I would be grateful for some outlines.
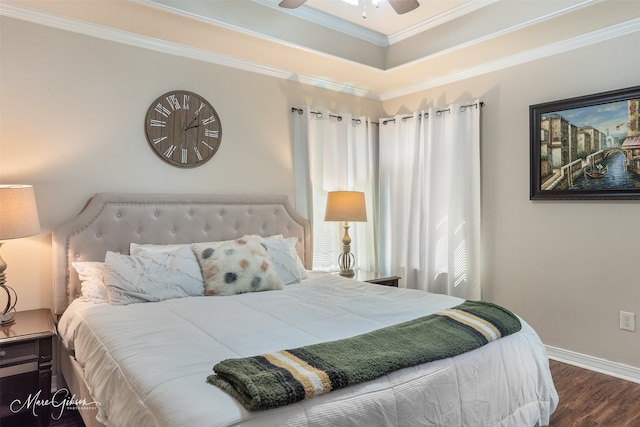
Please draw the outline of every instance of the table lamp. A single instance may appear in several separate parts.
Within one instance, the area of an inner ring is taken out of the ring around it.
[[[29,185],[0,185],[0,249],[4,240],[26,237],[40,233],[40,227],[33,187]],[[5,272],[7,265],[0,255],[0,288],[6,292],[7,296],[7,301],[4,307],[0,307],[3,311],[0,315],[0,325],[10,324],[14,321],[15,309],[15,305],[17,301],[17,295],[14,289],[6,285],[6,279]]]
[[[350,251],[351,239],[348,232],[349,226],[349,222],[367,222],[365,200],[364,193],[355,191],[335,191],[328,194],[325,216],[325,221],[339,221],[344,222],[344,236],[342,240],[342,251],[338,259],[340,270],[339,274],[346,277],[354,277],[355,256]]]

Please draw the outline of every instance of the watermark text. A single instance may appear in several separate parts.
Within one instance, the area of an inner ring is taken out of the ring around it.
[[[36,392],[28,395],[25,400],[17,399],[13,400],[10,405],[10,410],[15,413],[25,410],[31,410],[34,417],[38,417],[38,408],[48,406],[51,408],[51,418],[55,420],[59,420],[63,414],[65,410],[70,409],[76,410],[93,405],[101,406],[99,402],[87,402],[86,399],[77,399],[75,394],[72,395],[69,390],[65,388],[60,388],[47,399],[41,399],[42,389]]]

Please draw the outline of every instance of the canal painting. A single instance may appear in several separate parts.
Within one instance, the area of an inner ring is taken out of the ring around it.
[[[530,106],[531,200],[558,199],[620,199],[640,199],[640,86],[631,88]]]

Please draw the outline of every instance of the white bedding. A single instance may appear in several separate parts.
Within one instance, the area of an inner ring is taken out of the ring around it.
[[[76,358],[85,370],[86,380],[95,399],[101,406],[99,418],[104,424],[116,426],[342,426],[469,426],[474,427],[547,425],[558,399],[550,374],[545,350],[536,333],[523,321],[522,331],[460,356],[401,370],[373,381],[335,391],[293,405],[262,412],[248,412],[232,397],[205,381],[215,363],[227,358],[250,356],[351,336],[432,313],[461,303],[459,298],[364,283],[325,273],[311,273],[310,278],[279,291],[260,292],[224,297],[191,297],[119,306],[86,302],[76,299],[60,319],[58,330],[61,337],[75,352]]]

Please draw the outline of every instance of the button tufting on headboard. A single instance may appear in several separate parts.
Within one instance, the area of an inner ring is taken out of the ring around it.
[[[70,301],[80,293],[80,283],[70,261],[103,261],[107,250],[128,253],[130,242],[159,244],[201,242],[232,239],[247,234],[271,235],[282,234],[286,237],[298,237],[297,250],[306,267],[311,268],[312,259],[310,226],[307,220],[294,211],[286,196],[237,196],[98,193],[90,201],[85,208],[76,218],[54,230],[53,239],[55,259],[54,270],[54,310],[56,314],[62,313]]]

